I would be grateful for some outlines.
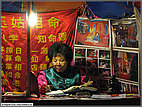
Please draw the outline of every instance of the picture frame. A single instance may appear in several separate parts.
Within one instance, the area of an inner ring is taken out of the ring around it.
[[[111,28],[112,32],[113,48],[119,48],[117,49],[121,48],[128,49],[132,48],[136,50],[139,48],[139,37],[137,28],[136,23],[136,18],[124,18],[120,20],[119,19],[115,20],[111,20],[112,30]]]
[[[77,21],[76,27],[75,42],[75,46],[82,46],[93,47],[106,48],[110,48],[110,42],[111,37],[110,34],[111,36],[110,29],[110,20],[106,19],[92,19],[94,20],[87,18],[83,17],[79,17]]]
[[[113,56],[114,54],[113,59],[114,59],[116,60],[113,60],[114,66],[114,74],[116,77],[127,81],[128,79],[128,81],[137,82],[138,84],[139,78],[139,63],[138,65],[139,58],[139,54],[138,52],[130,51],[126,51],[128,52],[119,50],[116,51],[117,50],[113,51]]]

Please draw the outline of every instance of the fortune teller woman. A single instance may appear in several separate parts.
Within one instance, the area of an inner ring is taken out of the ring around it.
[[[67,45],[63,43],[55,42],[57,43],[52,44],[49,49],[48,52],[48,56],[53,66],[52,66],[44,71],[40,71],[39,75],[38,76],[38,84],[40,93],[43,94],[49,91],[62,90],[70,87],[71,86],[80,85],[83,83],[81,82],[82,78],[81,73],[79,69],[73,66],[71,66],[71,62],[73,59],[73,55],[72,48]],[[90,81],[86,83],[88,84],[86,85],[91,85],[93,82],[94,81]]]

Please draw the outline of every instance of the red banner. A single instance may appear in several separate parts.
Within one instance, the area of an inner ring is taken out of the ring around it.
[[[93,46],[100,47],[108,47],[109,49],[109,40],[110,42],[109,37],[110,39],[109,34],[109,21],[105,20],[101,19],[103,20],[91,20],[84,18],[79,18],[78,21],[76,33],[76,44],[79,45]]]
[[[7,91],[25,91],[26,89],[26,82],[27,62],[27,27],[26,14],[22,13],[10,13],[2,12],[1,20],[2,20],[1,26],[2,48],[1,46],[2,52],[2,93],[4,93]],[[38,13],[37,15],[38,17],[36,25],[33,27],[31,27],[30,44],[31,49],[30,52],[30,61],[31,71],[35,72],[38,75],[39,71],[47,69],[47,64],[49,63],[48,54],[48,50],[51,45],[55,42],[61,42],[65,43],[70,46],[73,46],[75,29],[77,14],[77,10],[67,10],[63,11],[47,13]]]
[[[75,28],[77,15],[77,11],[75,10],[64,10],[66,11],[62,11],[50,13],[39,13],[38,16],[37,24],[32,28],[31,41],[31,71],[35,72],[37,75],[39,71],[44,70],[47,68],[47,65],[49,61],[48,55],[47,55],[49,47],[54,43],[57,42],[61,42],[65,43],[70,46],[72,46],[74,41]]]
[[[2,78],[1,82],[3,87],[2,88],[2,93],[4,93],[7,91],[20,91],[26,88],[26,81],[27,59],[26,54],[27,56],[27,28],[26,19],[26,15],[22,13],[10,13],[2,12],[1,21],[1,32],[2,44],[1,48],[2,56]]]

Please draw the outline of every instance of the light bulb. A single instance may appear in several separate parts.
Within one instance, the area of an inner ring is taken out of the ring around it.
[[[37,20],[37,13],[32,12],[31,14],[30,12],[29,20],[29,24],[30,26],[34,26],[36,24]]]

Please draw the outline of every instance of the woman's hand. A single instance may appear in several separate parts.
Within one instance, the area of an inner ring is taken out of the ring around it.
[[[45,88],[45,92],[47,92],[52,91],[50,89],[50,85],[46,85]]]
[[[52,90],[50,90],[50,85],[47,85],[45,84],[41,86],[41,93],[45,94],[46,93]]]
[[[92,85],[93,81],[88,81],[88,82],[83,84],[82,86],[88,86]]]
[[[88,81],[87,84],[87,86],[92,85],[93,81]]]

